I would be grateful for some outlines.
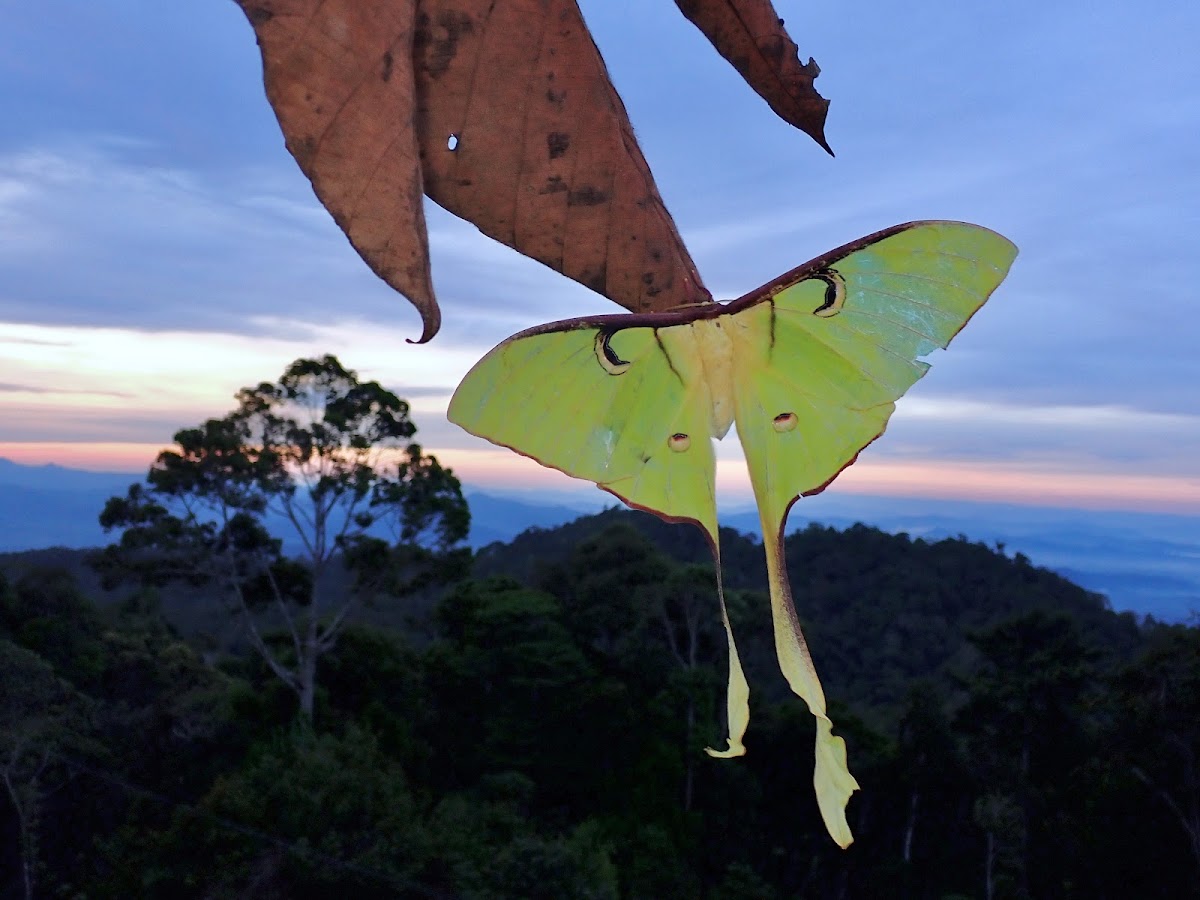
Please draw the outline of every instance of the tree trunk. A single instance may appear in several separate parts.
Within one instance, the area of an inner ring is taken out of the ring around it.
[[[27,835],[24,832],[24,825],[22,822],[22,863],[25,900],[34,900],[34,874],[33,869],[34,865],[32,841],[27,839]]]
[[[694,722],[694,712],[695,702],[692,687],[689,683],[689,691],[686,720],[686,737],[685,750],[686,767],[684,809],[686,813],[691,811],[693,800],[694,766],[693,738]]]
[[[911,862],[911,853],[919,800],[919,793],[915,788],[911,795],[909,813],[906,826],[903,844],[903,859],[906,864]]]
[[[299,713],[303,721],[311,726],[314,716],[317,661],[322,651],[317,618],[317,612],[315,608],[310,611],[306,637],[302,643],[301,658],[297,660],[297,670],[300,704]],[[314,607],[316,597],[314,591]]]
[[[1186,813],[1169,793],[1165,789],[1158,787],[1144,770],[1137,766],[1133,766],[1130,771],[1161,799],[1178,820],[1188,839],[1198,870],[1200,870],[1200,811],[1194,803],[1189,805],[1189,809]]]
[[[1030,857],[1029,838],[1034,817],[1032,812],[1031,761],[1032,732],[1031,717],[1027,717],[1021,756],[1021,776],[1018,786],[1018,797],[1021,814],[1019,840],[1020,864],[1019,881],[1019,896],[1023,898],[1031,896],[1029,879]]]
[[[307,723],[311,725],[314,719],[316,666],[319,649],[314,645],[306,642],[303,649],[303,656],[298,665],[299,685],[299,715]]]
[[[985,865],[985,896],[986,900],[993,900],[994,896],[994,889],[993,872],[995,857],[995,837],[993,831],[989,830],[985,833],[987,838],[986,844]]]
[[[35,883],[36,855],[36,841],[30,817],[12,780],[7,772],[4,773],[4,781],[12,804],[17,815],[18,825],[18,838],[20,846],[24,893],[24,900],[33,900]],[[32,787],[36,793],[36,782]]]

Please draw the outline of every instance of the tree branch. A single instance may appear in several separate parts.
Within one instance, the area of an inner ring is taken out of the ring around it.
[[[283,512],[299,536],[304,547],[310,558],[316,559],[316,551],[308,536],[308,532],[313,526],[312,521],[302,524],[298,518],[298,513],[291,495],[285,495],[281,500]]]
[[[357,605],[356,601],[358,596],[358,592],[352,592],[339,611],[326,627],[320,632],[317,638],[317,645],[322,652],[331,649],[336,642],[338,634],[344,625],[351,610]]]
[[[239,583],[235,581],[231,585],[233,593],[237,600],[244,626],[254,647],[271,669],[273,673],[298,694],[300,690],[299,678],[296,673],[284,667],[266,644],[256,626]]]
[[[682,668],[688,668],[688,664],[680,652],[677,641],[675,637],[673,624],[667,614],[665,601],[658,605],[658,609],[660,620],[662,621],[671,652]]]
[[[1137,766],[1132,766],[1131,770],[1135,776],[1145,783],[1169,808],[1177,817],[1189,838],[1193,846],[1194,851],[1200,854],[1200,823],[1190,821],[1166,790],[1156,785],[1143,769]]]
[[[300,638],[295,625],[295,621],[282,594],[269,561],[264,561],[260,552],[258,556],[264,567],[273,597],[284,618],[293,641],[294,652],[299,661],[301,654]]]

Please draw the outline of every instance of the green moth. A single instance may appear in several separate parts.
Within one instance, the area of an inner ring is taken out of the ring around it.
[[[745,455],[762,524],[778,661],[793,691],[806,702],[817,723],[814,783],[821,813],[832,838],[843,848],[853,841],[844,810],[857,784],[847,767],[845,741],[833,735],[822,688],[802,633],[789,588],[783,552],[783,531],[790,506],[801,496],[819,493],[883,431],[898,398],[929,369],[920,357],[948,344],[1005,277],[1018,251],[1007,239],[983,227],[948,221],[922,221],[895,226],[840,247],[727,304],[704,304],[661,313],[608,315],[560,321],[521,332],[498,345],[472,368],[451,400],[448,417],[468,431],[607,490],[626,503],[672,521],[692,521],[706,533],[719,569],[713,438],[721,439],[735,424]],[[741,756],[749,716],[748,693],[722,596],[720,606],[729,646],[728,747],[713,756]]]

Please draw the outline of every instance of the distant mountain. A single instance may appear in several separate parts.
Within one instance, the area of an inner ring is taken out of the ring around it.
[[[539,505],[496,496],[467,489],[466,494],[470,510],[472,523],[468,541],[475,549],[496,542],[505,542],[531,528],[552,528],[572,521],[584,514],[579,510],[557,505]]]
[[[97,520],[106,499],[125,490],[137,477],[133,475],[116,473],[97,473],[66,468],[54,465],[28,466],[0,458],[0,552],[37,549],[51,546],[88,547],[106,544],[105,535]]]
[[[1115,610],[1129,610],[1167,621],[1183,621],[1200,612],[1200,517],[1115,511],[1078,510],[1003,504],[826,493],[799,501],[790,512],[788,532],[798,531],[812,522],[844,530],[860,522],[894,534],[905,534],[930,541],[961,537],[1002,549],[1008,556],[1022,554],[1035,564],[1049,568],[1090,590],[1106,595]],[[744,509],[721,515],[721,524],[744,533],[761,535],[757,511]],[[579,516],[562,505],[555,510],[560,519],[538,524],[548,528]],[[498,512],[510,500],[492,497]]]
[[[0,553],[54,547],[81,548],[102,546],[111,540],[98,525],[98,517],[107,499],[124,493],[130,485],[140,480],[136,474],[90,472],[53,465],[25,466],[0,457]],[[467,495],[472,515],[472,527],[468,542],[474,547],[507,540],[530,528],[549,528],[571,521],[582,514],[581,510],[564,506],[533,503],[498,497],[468,489]]]
[[[822,495],[800,501],[792,510],[788,530],[800,529],[811,521],[843,529],[859,521],[895,534],[903,533],[932,540],[962,536],[1002,548],[1010,556],[1020,552],[1036,564],[1053,569],[1086,588],[1106,595],[1115,609],[1133,611],[1169,621],[1181,621],[1200,611],[1200,517],[1115,511],[1076,510],[954,501],[836,495]],[[758,534],[757,514],[726,516],[728,525]]]
[[[1176,622],[1200,610],[1200,517],[1107,511],[1071,510],[998,504],[827,493],[800,501],[792,510],[788,530],[800,529],[813,521],[843,530],[859,521],[892,533],[934,540],[962,535],[1024,556],[1110,598],[1112,606]],[[105,501],[139,479],[133,474],[88,472],[53,465],[26,466],[0,458],[0,553],[52,547],[95,547],[109,542],[96,521]],[[617,502],[601,492],[573,495],[513,494],[467,488],[467,495],[473,517],[469,543],[475,548],[510,540],[530,528],[551,529]],[[722,516],[722,524],[747,533],[759,534],[757,513],[744,509]]]
[[[37,465],[25,465],[0,457],[0,488],[9,487],[57,491],[121,491],[140,476],[128,473],[98,472],[67,468],[53,464]]]

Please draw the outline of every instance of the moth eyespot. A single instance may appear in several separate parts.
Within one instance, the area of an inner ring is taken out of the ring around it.
[[[788,412],[777,415],[773,420],[773,427],[776,432],[781,433],[793,430],[796,426],[798,420],[796,414],[792,412]]]
[[[825,282],[826,288],[822,305],[813,310],[813,315],[824,318],[832,317],[840,313],[846,299],[846,285],[843,277],[836,269],[826,268],[815,273],[812,278]]]
[[[672,451],[679,452],[685,452],[690,446],[690,439],[689,435],[681,433],[675,433],[668,438],[668,446]]]
[[[628,370],[631,363],[620,358],[610,344],[612,332],[598,331],[594,343],[595,355],[601,367],[610,375],[620,375]]]

